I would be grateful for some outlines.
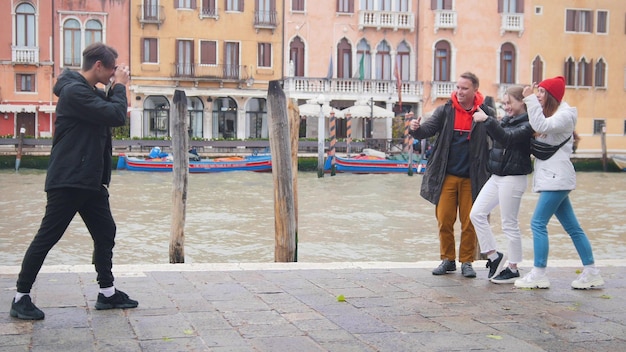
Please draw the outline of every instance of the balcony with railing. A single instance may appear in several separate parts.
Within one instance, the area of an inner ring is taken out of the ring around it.
[[[141,24],[142,29],[145,24],[156,24],[158,28],[164,22],[165,18],[165,14],[163,6],[153,5],[148,6],[141,4],[138,9],[137,18]]]
[[[390,97],[397,95],[398,89],[396,80],[365,80],[346,78],[347,79],[337,78],[332,79],[320,78],[298,77],[286,77],[284,81],[284,89],[289,95],[303,99],[312,99],[323,93],[337,99],[356,100],[364,96],[373,97],[377,100],[386,100]],[[416,81],[401,82],[400,89],[403,101],[410,102],[419,102],[423,95],[423,83]]]
[[[273,32],[277,27],[277,11],[255,11],[254,26],[258,33],[259,29],[271,29]]]
[[[456,82],[438,81],[433,81],[432,84],[432,88],[431,92],[432,102],[433,102],[438,98],[449,98],[454,90],[456,86]]]
[[[524,31],[524,15],[520,13],[504,13],[501,15],[502,19],[500,34],[503,35],[506,31],[513,32],[518,32],[518,36],[521,37]]]
[[[248,66],[244,65],[231,65],[227,64],[215,65],[211,65],[187,63],[174,63],[172,69],[172,77],[181,78],[187,78],[197,80],[222,81],[243,82],[249,79],[250,77]]]
[[[210,18],[219,19],[219,14],[217,8],[214,6],[203,5],[200,9],[200,13],[199,15],[201,19],[204,18]]]
[[[12,64],[39,65],[39,47],[23,46],[12,46]]]
[[[434,30],[436,34],[439,29],[451,29],[456,33],[457,25],[457,12],[453,10],[435,10],[435,19]]]
[[[400,30],[410,30],[412,33],[415,29],[414,14],[401,12],[385,11],[364,10],[359,12],[359,30],[363,30],[365,28],[376,28],[377,30],[384,29],[391,29],[395,31]]]

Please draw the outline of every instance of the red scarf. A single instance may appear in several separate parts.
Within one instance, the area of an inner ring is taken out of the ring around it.
[[[452,94],[452,102],[455,109],[455,113],[454,130],[461,131],[470,131],[471,129],[473,118],[473,114],[483,102],[484,98],[480,92],[476,91],[472,108],[468,111],[459,104],[457,96],[455,90]]]

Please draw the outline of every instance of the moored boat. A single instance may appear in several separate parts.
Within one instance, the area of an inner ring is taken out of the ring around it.
[[[625,171],[626,171],[626,156],[618,155],[613,155],[612,158],[613,162],[617,165],[620,170]]]
[[[189,162],[189,173],[211,173],[233,171],[245,171],[264,172],[271,171],[272,168],[271,155],[252,155],[252,156],[191,160]],[[150,158],[146,158],[130,157],[120,153],[117,165],[118,170],[140,171],[163,172],[171,172],[173,169],[173,162],[170,157]]]
[[[334,157],[335,171],[342,173],[357,173],[364,174],[375,173],[379,174],[392,173],[409,173],[409,160],[399,160],[389,159],[363,155],[353,157],[349,157],[329,156],[326,161],[324,168],[326,172],[330,172],[332,167]],[[426,168],[426,160],[421,159],[419,155],[415,155],[411,165],[412,173],[422,174]]]

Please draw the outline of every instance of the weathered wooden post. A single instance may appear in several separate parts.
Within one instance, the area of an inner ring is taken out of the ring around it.
[[[601,145],[602,155],[601,159],[602,161],[603,171],[606,172],[607,170],[607,156],[606,135],[606,125],[602,125],[601,136]]]
[[[331,176],[335,176],[336,172],[336,164],[335,155],[336,151],[335,147],[336,141],[336,117],[334,111],[331,110],[330,114],[329,129],[330,138],[329,155],[331,159]]]
[[[347,113],[346,118],[347,138],[346,149],[347,157],[350,157],[351,152],[352,132],[352,118],[351,114]]]
[[[413,176],[413,147],[411,143],[412,138],[409,133],[410,123],[413,116],[410,112],[405,115],[404,120],[404,134],[403,147],[405,151],[408,155],[408,170],[407,172],[409,176]]]
[[[296,258],[296,222],[292,165],[292,150],[290,141],[289,124],[286,98],[279,81],[274,80],[269,82],[267,98],[268,106],[269,128],[270,146],[272,158],[272,171],[274,183],[275,238],[275,262],[294,262]]]
[[[186,205],[189,167],[188,152],[187,108],[187,99],[184,91],[179,90],[175,90],[171,112],[171,120],[173,163],[172,221],[171,226],[169,253],[170,263],[184,263],[184,230],[186,211]]]
[[[295,231],[294,236],[295,246],[294,261],[298,261],[298,206],[298,162],[299,140],[300,118],[299,108],[295,99],[290,99],[288,105],[289,118],[291,138],[292,183],[293,191],[294,214],[295,220]]]
[[[18,141],[18,145],[16,155],[15,170],[18,171],[21,163],[22,150],[23,146],[23,141],[25,132],[25,128],[23,124],[20,129],[20,133]]]

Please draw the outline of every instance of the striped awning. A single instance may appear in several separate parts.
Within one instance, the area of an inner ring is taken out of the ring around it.
[[[37,105],[32,105],[10,104],[0,104],[0,112],[11,113],[18,113],[22,112],[35,113],[36,111]]]
[[[41,112],[50,113],[54,113],[56,110],[56,105],[40,105],[39,107],[39,111]]]

